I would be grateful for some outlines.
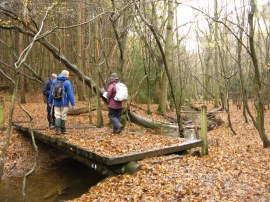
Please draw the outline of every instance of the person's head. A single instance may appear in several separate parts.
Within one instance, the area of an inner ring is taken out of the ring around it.
[[[54,73],[52,73],[50,78],[51,80],[52,81],[56,79],[57,77],[58,76]]]
[[[110,80],[113,81],[118,80],[118,76],[117,73],[112,73],[110,77]]]
[[[62,70],[61,74],[67,78],[69,78],[69,71],[65,70]]]

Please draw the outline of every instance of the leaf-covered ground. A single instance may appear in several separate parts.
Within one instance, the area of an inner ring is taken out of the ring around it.
[[[250,121],[246,125],[242,116],[242,111],[231,105],[231,116],[234,128],[237,133],[235,137],[227,125],[226,114],[220,111],[219,116],[224,120],[225,124],[214,130],[208,133],[209,141],[209,155],[201,157],[194,157],[190,155],[186,155],[181,158],[176,158],[172,155],[147,159],[140,161],[143,165],[142,169],[133,175],[128,174],[109,177],[92,188],[85,194],[79,198],[72,201],[261,201],[266,202],[270,200],[270,149],[263,149],[262,143],[258,134]],[[14,175],[14,167],[23,173],[31,167],[33,160],[33,150],[30,144],[14,131],[8,150],[7,160],[5,166],[5,171],[6,175]],[[30,112],[35,114],[36,126],[43,127],[47,126],[43,121],[46,114],[46,108],[44,103],[35,103],[26,104]],[[143,134],[151,134],[151,132],[130,123],[124,130],[123,136],[128,133],[139,135],[142,139]],[[69,116],[68,122],[68,126],[79,124],[89,125],[88,118],[85,114],[78,117],[73,117]],[[270,114],[267,110],[265,119],[267,135],[270,131]],[[25,120],[25,116],[17,109],[15,115],[17,119]],[[112,135],[106,127],[107,135],[116,136],[115,145],[118,149],[118,140],[120,136]],[[1,141],[0,148],[3,143],[5,131],[0,137]],[[104,112],[104,123],[108,123],[106,112]],[[41,166],[47,166],[44,162],[39,165],[38,170],[42,170]],[[163,119],[159,116],[154,114],[155,119]],[[130,143],[131,147],[136,147],[136,144]],[[47,130],[49,135],[53,131]],[[9,111],[6,105],[6,113]],[[49,155],[48,162],[51,159]]]

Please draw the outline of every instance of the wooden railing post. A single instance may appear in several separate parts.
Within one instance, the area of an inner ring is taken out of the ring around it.
[[[0,131],[3,131],[4,129],[4,121],[5,123],[4,114],[5,109],[4,104],[4,97],[0,96]]]
[[[203,142],[202,147],[202,155],[208,155],[208,149],[207,132],[207,107],[206,105],[202,105],[201,108],[201,137]]]

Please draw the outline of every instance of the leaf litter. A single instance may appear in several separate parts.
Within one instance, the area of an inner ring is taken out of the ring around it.
[[[224,120],[225,124],[212,131],[208,132],[209,150],[209,155],[201,157],[186,155],[181,158],[173,158],[173,154],[169,161],[167,156],[163,156],[146,159],[139,162],[143,165],[142,169],[133,175],[127,174],[108,177],[103,181],[99,183],[79,198],[71,201],[260,201],[265,202],[270,200],[270,150],[262,147],[262,143],[259,136],[250,120],[247,125],[244,121],[241,110],[231,104],[231,117],[233,126],[238,134],[234,136],[227,125],[226,113],[219,113],[220,118]],[[79,135],[73,128],[69,130],[72,141],[88,145],[87,140],[91,140],[94,148],[95,143],[104,142],[104,147],[99,149],[100,154],[107,155],[115,155],[123,153],[127,150],[140,151],[140,142],[142,138],[146,137],[146,142],[142,142],[147,147],[147,135],[149,135],[149,141],[155,141],[157,148],[162,142],[159,136],[154,135],[150,132],[138,126],[129,123],[121,136],[134,136],[133,140],[129,142],[130,147],[120,148],[122,144],[120,136],[112,134],[108,125],[100,129],[94,129],[97,133],[92,132],[91,136],[87,137],[89,128],[81,130]],[[5,166],[5,173],[12,173],[13,164],[19,165],[25,163],[25,158],[29,164],[34,158],[29,158],[33,152],[29,143],[26,143],[14,130],[8,149],[7,160]],[[35,127],[48,127],[44,117],[46,117],[46,107],[44,103],[28,103],[25,107],[35,115]],[[67,126],[72,126],[78,124],[82,124],[89,125],[87,116],[83,115],[75,116],[68,116]],[[266,111],[266,131],[269,139],[270,125],[270,113]],[[19,112],[20,110],[16,107],[15,120],[26,120],[26,116]],[[110,149],[109,153],[104,152],[109,143],[103,136],[108,136],[111,140],[110,145],[116,150]],[[107,112],[104,112],[105,123],[108,124]],[[54,135],[52,130],[46,130],[47,135]],[[174,144],[176,140],[171,139],[168,144]],[[1,136],[1,147],[2,144],[5,131]],[[6,115],[8,112],[8,103],[6,106]]]

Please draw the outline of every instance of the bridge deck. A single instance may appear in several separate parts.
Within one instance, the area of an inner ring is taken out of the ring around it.
[[[108,166],[126,163],[143,159],[145,158],[163,155],[175,153],[203,145],[201,140],[189,140],[181,138],[162,137],[165,141],[166,144],[163,145],[162,141],[156,144],[157,141],[147,142],[147,148],[139,149],[135,149],[133,140],[144,141],[145,135],[133,133],[116,135],[106,133],[101,129],[90,126],[88,127],[83,127],[77,126],[69,130],[76,130],[76,136],[64,135],[54,135],[52,131],[46,128],[34,128],[33,133],[36,139],[68,153],[77,156],[85,161],[96,162]],[[22,122],[13,122],[13,125],[16,129],[24,132],[24,134],[31,135],[29,127]],[[118,145],[121,144],[125,144],[125,150],[118,150]],[[121,137],[126,139],[125,141],[121,141]],[[116,143],[120,141],[120,143]]]

